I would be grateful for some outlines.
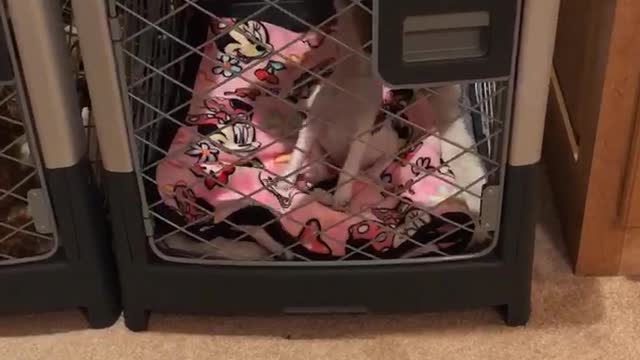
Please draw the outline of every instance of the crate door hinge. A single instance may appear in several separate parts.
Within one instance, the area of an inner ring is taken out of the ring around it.
[[[54,219],[45,193],[43,189],[39,188],[29,190],[27,194],[28,206],[28,211],[33,220],[36,231],[43,234],[50,234],[54,232]]]
[[[144,223],[145,233],[147,237],[153,237],[154,233],[154,227],[153,220],[149,218],[145,218],[144,221]]]
[[[109,17],[109,27],[111,39],[114,42],[121,42],[123,39],[123,35],[121,17],[119,16],[113,16]]]
[[[500,186],[486,186],[482,193],[481,210],[480,223],[484,231],[495,231],[498,227],[499,223],[500,205]]]

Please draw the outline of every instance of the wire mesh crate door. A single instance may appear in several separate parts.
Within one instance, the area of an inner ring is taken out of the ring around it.
[[[0,122],[2,137],[0,167],[3,171],[1,182],[2,200],[0,201],[2,234],[0,242],[0,256],[4,259],[3,264],[41,260],[51,256],[57,251],[58,243],[54,216],[52,212],[42,169],[43,163],[40,154],[41,149],[34,134],[34,127],[23,83],[25,79],[21,76],[19,67],[9,64],[15,76],[3,84],[0,96]],[[60,0],[57,10],[61,12],[64,22],[65,40],[72,59],[73,70],[80,99],[80,106],[83,110],[83,119],[87,134],[90,161],[97,162],[97,140],[91,133],[92,127],[88,99],[78,45],[78,41],[69,0]],[[3,15],[2,45],[7,54],[11,54],[14,65],[20,62],[17,49],[13,47],[13,39],[10,19]],[[7,9],[3,8],[3,14],[7,14]]]
[[[483,223],[480,216],[497,209],[482,205],[483,191],[490,188],[498,208],[503,180],[511,80],[470,84],[450,84],[424,89],[388,89],[372,74],[370,63],[372,9],[367,1],[135,1],[119,0],[112,3],[121,17],[125,36],[116,43],[122,49],[132,128],[146,210],[155,227],[149,244],[161,258],[172,261],[197,263],[299,265],[375,264],[453,260],[483,255],[495,245],[497,219]]]
[[[54,231],[55,227],[46,190],[42,187],[43,179],[40,160],[32,131],[28,109],[26,105],[19,71],[12,65],[9,57],[8,62],[13,77],[0,85],[0,265],[8,265],[43,260],[53,255],[57,250],[57,237]],[[2,27],[0,44],[9,56],[15,58],[9,20],[2,3]]]

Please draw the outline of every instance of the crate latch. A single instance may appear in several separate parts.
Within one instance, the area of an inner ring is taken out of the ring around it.
[[[481,211],[480,218],[480,223],[484,231],[495,231],[499,224],[500,202],[500,186],[486,186],[482,193]]]
[[[52,214],[44,190],[40,188],[29,190],[27,194],[28,208],[29,213],[33,220],[36,231],[43,234],[49,234],[54,232],[54,223]]]
[[[154,225],[153,220],[149,218],[145,218],[144,221],[145,234],[149,237],[153,237],[154,233]]]

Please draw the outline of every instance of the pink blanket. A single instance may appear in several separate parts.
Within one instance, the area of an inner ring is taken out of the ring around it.
[[[340,212],[322,205],[310,195],[315,184],[306,183],[302,177],[289,191],[276,187],[277,177],[284,171],[291,148],[263,130],[263,114],[253,109],[258,96],[288,95],[288,100],[294,102],[308,95],[309,89],[316,82],[301,67],[320,73],[337,58],[339,45],[313,30],[303,35],[265,22],[249,21],[241,26],[242,31],[227,32],[234,19],[223,19],[212,24],[210,37],[221,33],[220,38],[206,47],[195,84],[194,97],[184,126],[177,131],[166,158],[158,165],[156,178],[162,199],[183,218],[186,225],[198,224],[191,229],[206,238],[207,231],[220,225],[230,230],[229,242],[248,229],[266,229],[250,234],[253,240],[275,253],[271,258],[287,255],[307,259],[348,259],[454,255],[464,253],[474,230],[464,204],[456,195],[453,174],[441,165],[439,138],[425,135],[424,129],[433,129],[435,117],[428,101],[423,99],[407,108],[400,91],[385,90],[384,110],[402,114],[403,121],[393,120],[404,135],[408,144],[399,157],[380,176],[387,185],[384,189],[372,182],[357,182],[348,211]]]

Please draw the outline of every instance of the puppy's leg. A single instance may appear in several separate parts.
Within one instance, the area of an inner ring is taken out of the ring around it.
[[[366,148],[366,143],[369,137],[368,134],[360,138],[361,141],[356,140],[352,142],[349,148],[349,153],[339,175],[337,186],[338,186],[334,196],[334,205],[338,208],[343,208],[348,204],[351,199],[353,190],[353,180],[358,176]]]
[[[363,164],[363,167],[366,166],[366,175],[378,186],[384,188],[388,187],[390,184],[385,181],[381,176],[394,161],[398,153],[404,144],[404,141],[401,140],[393,128],[387,123],[375,134],[371,136],[371,142],[376,147],[371,151],[379,153],[377,157],[372,163],[370,157],[366,158],[367,164]]]
[[[318,128],[314,122],[319,120],[314,120],[314,110],[310,113],[308,113],[302,124],[292,155],[287,167],[285,175],[284,175],[288,181],[283,182],[285,187],[291,187],[295,182],[297,175],[296,173],[301,169],[309,155],[315,143],[315,139],[317,135]],[[309,109],[313,107],[319,94],[325,88],[321,85],[314,88],[306,102],[306,108]]]
[[[327,165],[326,152],[322,148],[317,141],[313,141],[310,152],[306,158],[307,162],[305,165],[305,180],[311,184],[316,185],[321,182],[329,179],[336,175],[335,172],[332,172]]]
[[[337,189],[334,196],[334,205],[339,208],[344,208],[350,201],[352,197],[353,187],[353,181],[360,173],[364,156],[371,139],[371,129],[376,117],[365,112],[358,120],[359,123],[356,134],[358,138],[353,140],[349,147],[349,151],[338,178]]]
[[[310,128],[310,118],[308,118],[303,121],[303,126],[300,131],[295,147],[293,150],[291,158],[287,166],[284,176],[287,180],[286,182],[282,182],[284,187],[291,187],[295,182],[297,173],[302,167],[313,145],[315,136],[313,129]]]

